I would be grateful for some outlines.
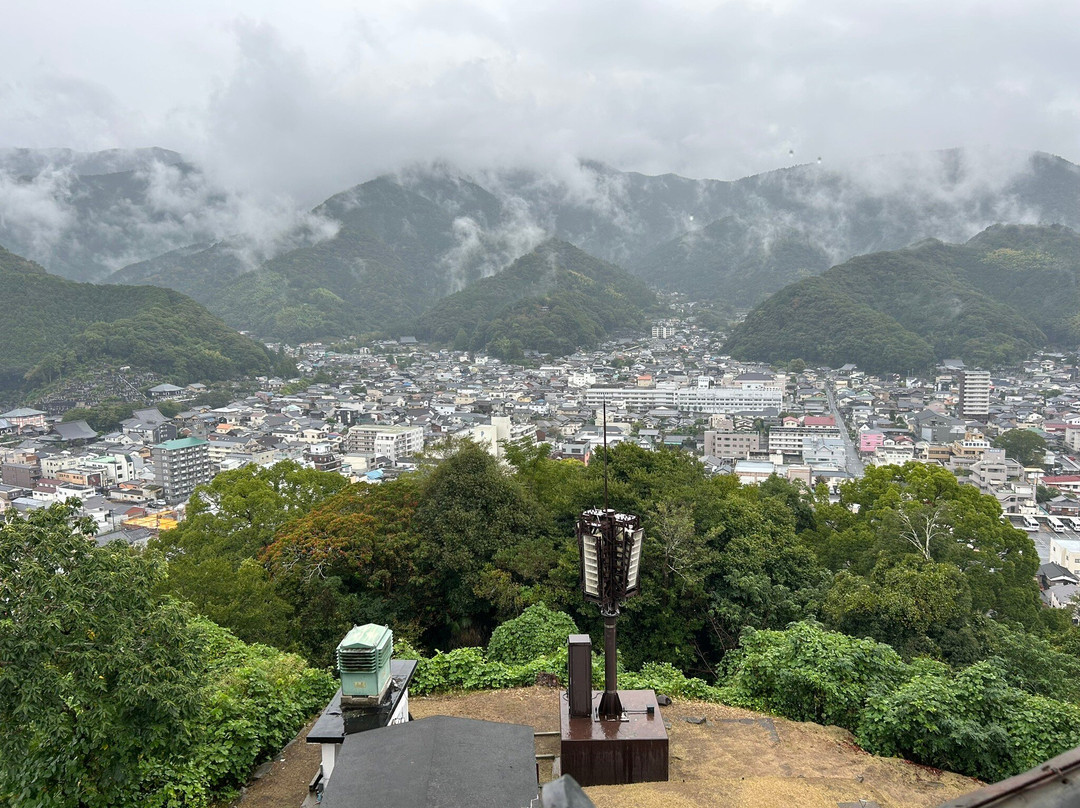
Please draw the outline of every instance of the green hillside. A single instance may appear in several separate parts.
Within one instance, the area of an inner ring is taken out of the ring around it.
[[[774,361],[802,358],[809,362],[836,366],[850,361],[867,370],[901,372],[928,367],[937,359],[956,355],[970,364],[990,366],[1017,360],[1034,349],[1049,344],[1074,344],[1080,340],[1080,295],[1077,282],[1080,275],[1080,235],[1065,227],[995,225],[961,246],[930,240],[902,250],[861,256],[828,270],[824,275],[786,286],[752,311],[732,333],[725,349],[737,358]]]
[[[435,342],[452,343],[459,348],[484,349],[504,357],[518,356],[524,349],[558,354],[571,353],[578,347],[591,347],[618,329],[643,327],[647,310],[656,306],[656,297],[647,287],[616,266],[596,258],[566,242],[550,240],[524,256],[498,274],[479,281],[439,302],[417,322],[417,335]]]
[[[731,182],[636,174],[584,160],[570,180],[558,173],[523,170],[484,171],[470,178],[445,165],[418,166],[368,181],[330,197],[311,213],[337,231],[302,225],[278,236],[272,246],[241,235],[207,246],[208,236],[192,233],[191,245],[118,270],[107,282],[159,285],[189,294],[234,327],[289,341],[376,331],[397,332],[443,297],[498,272],[547,237],[558,238],[624,268],[650,285],[737,307],[750,307],[789,283],[819,274],[833,264],[861,254],[896,249],[929,237],[960,243],[992,223],[1012,221],[1020,210],[1025,218],[1080,227],[1080,167],[1038,152],[1000,155],[954,150],[930,154],[875,157],[846,167],[796,166]]]
[[[335,195],[312,212],[339,225],[335,236],[318,242],[303,233],[296,235],[301,244],[261,263],[254,271],[247,271],[239,257],[244,247],[240,240],[209,245],[195,245],[123,269],[109,278],[109,282],[156,284],[184,291],[235,327],[266,337],[294,342],[330,336],[400,328],[458,285],[479,278],[492,252],[480,249],[451,259],[456,245],[455,216],[461,213],[481,222],[498,215],[498,201],[477,186],[459,181],[440,184],[430,180],[424,188],[426,197],[385,176]],[[500,268],[512,258],[512,254],[493,268]]]
[[[210,381],[269,371],[272,362],[265,348],[231,329],[192,300],[176,292],[154,287],[102,286],[72,282],[47,273],[41,267],[0,247],[0,297],[5,303],[4,317],[0,319],[0,396],[12,396],[18,391],[46,384],[60,376],[76,373],[82,364],[103,359],[154,371],[178,382]]]
[[[723,297],[736,305],[752,305],[783,284],[826,271],[831,262],[824,250],[805,235],[794,231],[758,232],[754,225],[730,216],[661,244],[634,262],[633,273],[665,287],[685,292],[693,297],[708,299]]]

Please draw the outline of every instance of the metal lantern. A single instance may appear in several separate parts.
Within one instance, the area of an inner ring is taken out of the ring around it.
[[[643,536],[639,517],[606,509],[589,509],[582,513],[578,521],[576,530],[581,560],[580,581],[585,600],[599,604],[604,623],[605,667],[605,690],[598,707],[598,715],[602,718],[620,718],[623,712],[617,688],[616,620],[619,613],[619,603],[639,592],[639,575]]]
[[[591,509],[582,513],[577,524],[577,536],[581,558],[581,586],[586,600],[617,611],[619,603],[638,592],[640,563],[643,538],[639,517],[630,514],[618,513],[610,509]]]

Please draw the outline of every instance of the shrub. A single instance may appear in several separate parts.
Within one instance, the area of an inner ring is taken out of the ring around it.
[[[334,676],[308,667],[300,657],[261,645],[247,645],[222,628],[200,617],[192,621],[202,634],[212,664],[207,668],[203,692],[204,708],[197,721],[187,729],[194,742],[187,755],[145,759],[141,764],[143,789],[150,792],[142,804],[150,806],[201,806],[231,798],[245,781],[253,766],[285,745],[311,715],[326,705],[338,686]]]
[[[621,673],[619,679],[619,688],[630,689],[651,689],[671,697],[707,701],[719,701],[719,688],[710,686],[700,678],[687,678],[684,673],[668,663],[649,662],[644,664],[638,673]]]
[[[906,677],[907,667],[890,646],[825,630],[817,623],[799,622],[782,631],[764,631],[746,630],[742,636],[742,649],[735,654],[730,676],[720,693],[727,701],[754,709],[772,712],[796,720],[838,725],[853,730],[857,727],[862,708],[871,693],[892,688]]]
[[[945,668],[926,669],[892,691],[872,696],[861,718],[857,736],[860,744],[875,754],[903,756],[915,761],[992,781],[996,781],[1028,769],[1080,743],[1080,709],[1075,705],[1025,693],[1009,684],[999,661],[981,661],[951,676]]]
[[[527,608],[521,615],[498,626],[493,633],[487,651],[488,659],[512,665],[522,664],[539,657],[550,655],[565,647],[569,635],[578,632],[573,620],[568,614],[550,609],[541,602]]]

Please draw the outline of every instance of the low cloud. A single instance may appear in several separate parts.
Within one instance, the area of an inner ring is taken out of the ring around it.
[[[410,164],[441,159],[468,171],[519,166],[560,173],[587,156],[626,170],[730,179],[820,158],[830,167],[851,156],[994,144],[1022,150],[1043,149],[1075,160],[1080,134],[1080,109],[1070,88],[1079,85],[1080,6],[1068,0],[923,2],[872,5],[856,0],[733,0],[721,4],[649,1],[535,4],[425,0],[351,7],[315,0],[302,8],[240,2],[192,16],[177,8],[131,6],[122,27],[92,7],[74,7],[62,18],[27,5],[14,10],[0,40],[0,100],[6,112],[2,138],[8,145],[79,147],[163,145],[189,154],[225,185],[260,193],[287,193],[305,208],[350,185]]]

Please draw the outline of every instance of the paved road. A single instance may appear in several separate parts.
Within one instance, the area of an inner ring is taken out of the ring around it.
[[[864,470],[864,465],[853,442],[850,437],[847,427],[839,412],[832,387],[826,384],[826,392],[830,411],[840,429],[841,434],[846,450],[846,469],[852,476],[857,478],[863,476]]]

